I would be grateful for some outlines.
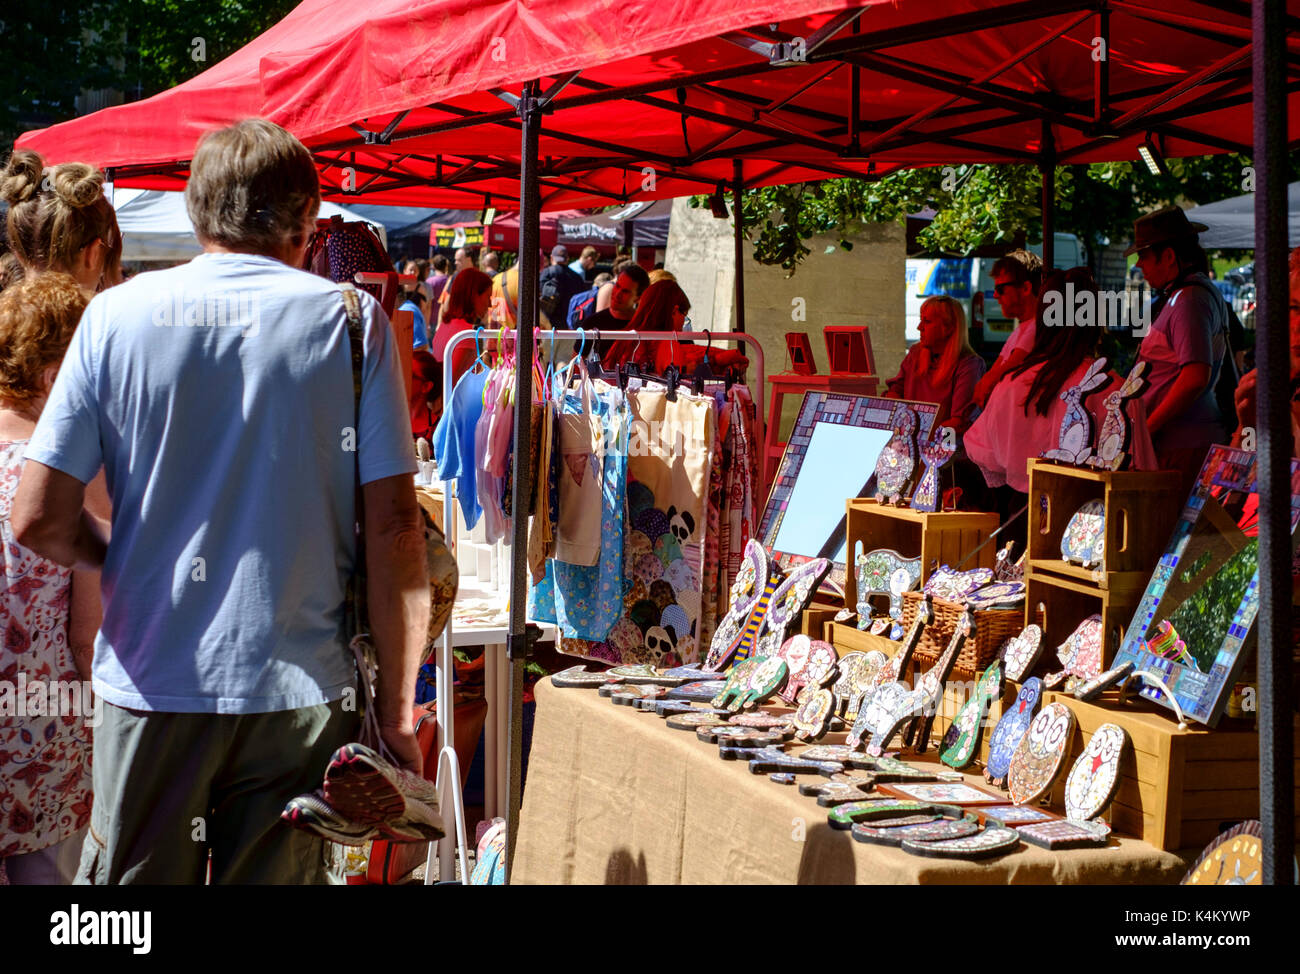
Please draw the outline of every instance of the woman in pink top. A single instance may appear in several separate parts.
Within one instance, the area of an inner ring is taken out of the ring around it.
[[[902,363],[899,373],[887,383],[886,398],[938,403],[939,407],[934,423],[954,428],[960,437],[970,424],[974,407],[974,389],[984,370],[984,362],[971,348],[963,309],[957,301],[947,296],[936,296],[925,301],[920,312],[920,341],[909,350]]]
[[[0,716],[0,869],[16,884],[68,884],[75,873],[91,807],[91,745],[94,716],[89,687],[94,638],[100,622],[99,574],[70,571],[29,551],[14,540],[9,518],[29,439],[88,298],[72,277],[61,273],[42,273],[0,293],[0,633],[0,694],[15,695]],[[97,511],[107,508],[101,476],[91,483]],[[16,706],[18,693],[23,695],[21,712]]]
[[[1015,496],[1004,495],[1000,505],[1015,511],[1025,503],[1028,489],[1027,461],[1055,447],[1067,405],[1059,398],[1062,390],[1078,384],[1095,358],[1102,332],[1095,327],[1076,326],[1069,319],[1060,327],[1038,327],[1030,354],[992,392],[985,410],[967,432],[964,443],[968,456],[980,467],[989,488],[1008,488]],[[1156,469],[1155,456],[1140,399],[1133,398],[1126,405],[1132,431],[1128,451],[1133,456],[1135,469]],[[1064,301],[1066,283],[1073,285],[1075,295],[1097,288],[1087,268],[1076,268],[1066,272],[1054,271],[1045,279],[1040,300],[1040,310],[1048,300]],[[1108,383],[1086,394],[1084,402],[1092,414],[1094,439],[1105,417],[1105,398],[1122,379],[1108,372]]]

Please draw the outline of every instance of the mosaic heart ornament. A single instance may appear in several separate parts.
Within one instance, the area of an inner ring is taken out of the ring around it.
[[[1125,661],[1119,665],[1076,687],[1073,692],[1074,697],[1080,701],[1089,702],[1098,698],[1108,689],[1121,683],[1133,671],[1133,665],[1131,661]]]
[[[941,747],[940,760],[945,764],[956,769],[966,768],[975,757],[981,739],[985,716],[993,700],[1001,698],[1003,686],[1002,663],[996,659],[980,677],[972,694],[956,715],[943,740]]]
[[[928,842],[962,838],[976,834],[981,830],[977,822],[967,818],[955,819],[941,819],[933,822],[890,828],[855,823],[849,832],[856,841],[872,844],[899,846],[905,841]]]
[[[1051,850],[1060,850],[1076,848],[1107,846],[1111,828],[1103,823],[1065,820],[1056,820],[1048,822],[1034,823],[1016,826],[1016,830],[1025,842]]]
[[[1079,564],[1086,568],[1098,568],[1104,565],[1105,519],[1105,506],[1102,500],[1090,500],[1081,506],[1068,522],[1061,540],[1062,557],[1065,561]]]
[[[1032,671],[1041,655],[1043,645],[1041,628],[1035,624],[1030,624],[1021,633],[1005,642],[999,653],[1004,665],[1006,679],[1019,683]]]
[[[1260,821],[1250,820],[1228,830],[1220,835],[1206,848],[1197,862],[1181,881],[1181,885],[1262,885],[1262,829]]]
[[[1128,747],[1129,737],[1126,731],[1117,724],[1106,723],[1096,729],[1069,773],[1065,790],[1065,803],[1066,817],[1073,820],[1088,820],[1100,816],[1112,800],[1118,788],[1122,756]]]
[[[1013,755],[1009,766],[1008,787],[1013,803],[1020,805],[1032,803],[1047,794],[1061,771],[1075,728],[1075,718],[1073,712],[1059,701],[1046,704],[1034,718]]]
[[[1043,809],[1031,806],[1000,805],[978,808],[977,812],[986,824],[998,824],[1010,827],[1016,827],[1020,825],[1058,820],[1056,815]]]
[[[1030,678],[1022,686],[1014,703],[1003,714],[990,737],[989,756],[985,771],[985,778],[1000,787],[1004,784],[1010,768],[1011,758],[1032,721],[1041,697],[1042,683],[1038,678]]]
[[[558,688],[598,688],[609,682],[617,682],[617,678],[612,676],[606,671],[588,671],[584,665],[576,665],[551,675],[550,679],[553,685]]]
[[[1000,827],[989,827],[967,837],[926,842],[904,840],[900,847],[906,852],[923,857],[977,860],[999,856],[1015,850],[1020,845],[1020,835],[1016,830]]]
[[[785,684],[778,694],[781,698],[792,704],[796,702],[800,691],[806,686],[820,687],[833,681],[837,675],[838,655],[832,645],[822,640],[815,640],[804,634],[797,634],[784,641],[777,655],[786,662],[788,674]]]
[[[1058,656],[1065,666],[1064,673],[1068,676],[1073,676],[1085,681],[1098,677],[1102,670],[1103,625],[1101,616],[1097,614],[1084,619],[1057,650]]]
[[[889,663],[889,658],[878,649],[865,653],[857,652],[849,653],[838,661],[838,676],[831,687],[834,700],[834,712],[849,722],[856,720],[860,702],[874,683],[874,676]]]

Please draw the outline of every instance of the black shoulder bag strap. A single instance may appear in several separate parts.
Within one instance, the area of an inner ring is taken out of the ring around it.
[[[351,641],[357,635],[369,632],[368,608],[366,601],[366,564],[363,497],[360,481],[359,456],[360,417],[364,360],[364,336],[360,298],[354,286],[348,282],[340,285],[346,311],[349,337],[354,406],[353,446],[354,470],[356,559],[353,573],[348,585],[345,622],[347,638]]]

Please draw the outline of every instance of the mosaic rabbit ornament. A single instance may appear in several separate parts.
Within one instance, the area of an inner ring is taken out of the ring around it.
[[[1127,401],[1141,393],[1148,383],[1144,375],[1148,362],[1138,361],[1120,387],[1106,396],[1105,401],[1107,412],[1097,438],[1097,452],[1087,461],[1091,466],[1108,470],[1123,470],[1130,458],[1127,452],[1131,430],[1128,417],[1125,410]]]
[[[956,435],[954,429],[947,427],[936,427],[930,439],[921,445],[920,452],[924,467],[924,471],[913,495],[911,507],[916,510],[928,512],[935,512],[939,506],[940,484],[940,474],[943,466],[949,462],[956,452]]]
[[[880,503],[901,504],[915,467],[915,434],[918,424],[916,413],[908,406],[900,405],[894,414],[892,425],[893,435],[882,450],[877,460],[875,471],[877,484],[875,497]]]
[[[1086,394],[1106,382],[1106,358],[1098,358],[1092,363],[1079,383],[1064,390],[1059,397],[1068,405],[1060,428],[1057,447],[1043,454],[1043,458],[1075,464],[1085,463],[1092,454],[1092,426],[1091,415],[1083,403]]]

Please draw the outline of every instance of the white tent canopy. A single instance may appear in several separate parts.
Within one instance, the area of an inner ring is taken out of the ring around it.
[[[116,189],[111,195],[124,241],[122,260],[127,261],[187,261],[202,251],[185,208],[183,193],[152,190]],[[322,202],[319,217],[326,218],[338,215],[349,221],[364,221],[361,216],[337,204]],[[372,226],[386,247],[386,236],[383,226],[364,220]]]
[[[1255,249],[1254,194],[1247,194],[1189,209],[1186,213],[1189,220],[1207,225],[1209,229],[1200,234],[1199,241],[1204,249]],[[1300,245],[1300,181],[1288,185],[1288,240],[1291,247]]]

